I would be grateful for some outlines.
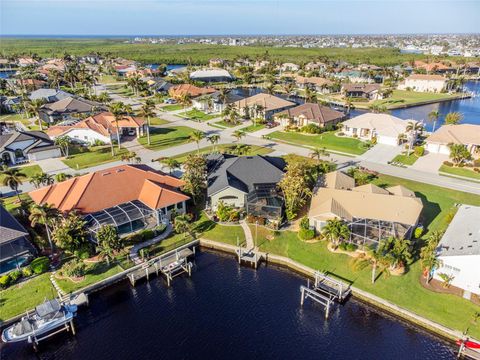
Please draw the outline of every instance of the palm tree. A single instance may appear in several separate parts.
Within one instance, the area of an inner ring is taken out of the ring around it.
[[[410,155],[413,144],[413,143],[417,137],[417,133],[420,132],[420,134],[423,130],[423,126],[424,125],[419,122],[415,121],[409,121],[406,127],[406,132],[408,132],[409,133],[408,140],[409,141],[408,146],[407,156],[409,156]]]
[[[7,168],[0,172],[3,176],[3,186],[9,186],[11,189],[15,191],[19,201],[21,200],[19,194],[18,189],[19,185],[23,184],[22,180],[27,178],[27,176],[18,169],[16,168]]]
[[[287,95],[287,99],[289,99],[295,87],[293,83],[289,82],[283,85],[283,89]]]
[[[187,214],[183,214],[175,217],[174,222],[174,227],[175,231],[179,234],[190,234],[193,238],[195,234],[191,225],[191,216]]]
[[[319,161],[320,161],[322,156],[329,156],[329,153],[327,152],[325,147],[319,148],[318,147],[314,149],[313,150],[310,154],[310,156],[312,159],[316,159],[315,158]]]
[[[388,273],[389,264],[382,253],[378,251],[369,249],[365,256],[356,258],[353,263],[354,270],[361,270],[368,266],[372,266],[372,274],[371,281],[373,285],[376,279],[376,275],[377,271],[383,272],[384,271]]]
[[[66,136],[60,136],[55,139],[55,145],[57,145],[61,150],[64,156],[68,157],[69,155],[69,147],[71,143],[71,141],[70,137]]]
[[[169,168],[169,172],[171,175],[174,169],[180,168],[180,164],[176,159],[172,158],[165,158],[161,160],[161,163],[165,165]]]
[[[54,184],[54,177],[52,175],[45,173],[41,173],[41,181],[42,185],[46,186]]]
[[[198,130],[194,130],[190,135],[190,140],[196,142],[197,146],[197,150],[198,154],[200,150],[199,144],[201,140],[205,138],[205,133],[202,133],[204,132]]]
[[[216,134],[213,134],[207,137],[207,141],[209,141],[213,146],[213,152],[217,151],[216,150],[216,145],[219,141],[220,139],[220,135]]]
[[[55,181],[58,182],[62,182],[72,177],[72,175],[63,173],[57,173],[55,176]]]
[[[228,116],[229,118],[229,122],[233,124],[236,124],[238,120],[239,116],[239,114],[236,108],[232,108],[229,112]]]
[[[433,133],[435,131],[436,123],[438,120],[440,116],[440,114],[438,110],[432,110],[428,115],[428,119],[433,123],[432,132]]]
[[[335,218],[327,221],[326,225],[322,228],[322,234],[329,239],[330,243],[336,248],[342,240],[348,239],[350,235],[350,231],[347,224],[343,220]]]
[[[232,134],[231,136],[237,139],[236,140],[238,143],[241,139],[242,138],[246,136],[246,133],[243,131],[239,130],[235,130]]]
[[[305,101],[308,103],[312,103],[317,102],[317,96],[315,92],[313,91],[308,87],[305,90]]]
[[[463,118],[463,114],[462,114],[459,112],[451,112],[447,114],[445,118],[445,124],[450,125],[455,125],[459,123]]]
[[[43,130],[42,121],[40,118],[39,113],[40,110],[42,106],[46,103],[44,99],[35,99],[28,104],[29,108],[29,112],[34,114],[37,118],[39,123],[40,130]]]
[[[117,138],[118,146],[119,150],[121,148],[120,131],[119,125],[119,121],[123,119],[124,115],[127,113],[127,109],[125,105],[120,102],[116,102],[118,103],[114,103],[109,106],[109,110],[112,114],[114,117],[115,122],[116,126]],[[112,157],[113,155],[113,145],[112,147]]]
[[[155,115],[155,111],[154,113],[153,109],[155,105],[151,100],[147,100],[145,104],[144,105],[143,104],[141,109],[140,114],[142,117],[147,118],[147,144],[149,145],[151,144],[150,139],[150,117],[154,117]]]
[[[50,230],[49,226],[58,215],[58,210],[52,206],[48,204],[33,204],[30,210],[29,220],[32,227],[36,227],[36,224],[41,224],[45,226],[45,228],[50,247],[53,251],[53,243],[51,237]]]
[[[186,115],[186,109],[191,103],[191,99],[189,94],[185,92],[186,93],[181,94],[179,98],[178,97],[178,101],[182,106],[184,111],[184,115]]]

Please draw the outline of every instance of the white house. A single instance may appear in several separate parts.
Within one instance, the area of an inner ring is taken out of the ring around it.
[[[295,72],[299,70],[300,70],[300,66],[294,63],[283,63],[282,65],[281,63],[280,70],[283,72]]]
[[[433,153],[437,153],[449,155],[450,153],[449,144],[464,144],[466,147],[474,157],[480,156],[480,125],[466,124],[459,124],[457,125],[444,125],[442,126],[426,139],[426,151]]]
[[[2,162],[8,165],[14,165],[28,162],[58,157],[62,156],[60,150],[48,136],[48,135],[40,131],[15,131],[1,135],[0,136],[0,158]]]
[[[218,69],[211,69],[197,70],[190,73],[190,79],[195,81],[210,82],[226,82],[234,80],[234,77],[226,70],[216,68]]]
[[[412,89],[413,91],[422,92],[441,92],[445,88],[447,83],[447,79],[440,75],[413,74],[406,78],[404,82],[397,87],[401,90]]]
[[[376,138],[377,143],[395,146],[399,145],[401,135],[409,135],[407,131],[407,127],[411,121],[398,118],[389,114],[378,113],[365,113],[343,122],[343,131],[346,136],[358,138],[362,140],[370,140]]]
[[[469,299],[472,293],[480,296],[480,207],[468,205],[461,205],[438,245],[437,252],[437,257],[441,265],[434,270],[433,278],[438,280],[443,281],[441,273],[451,277],[451,285],[460,288],[464,290],[464,297]]]

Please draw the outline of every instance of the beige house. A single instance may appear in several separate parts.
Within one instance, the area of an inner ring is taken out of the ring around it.
[[[330,93],[329,86],[333,85],[332,81],[328,79],[320,77],[311,77],[295,76],[295,82],[298,88],[302,89],[309,88],[321,93]]]
[[[339,171],[326,174],[321,180],[320,185],[313,194],[308,215],[310,225],[320,232],[329,220],[337,218],[346,221],[351,231],[349,241],[361,245],[375,245],[381,240],[391,236],[409,238],[418,223],[423,206],[422,201],[410,190],[400,185],[386,188],[381,188],[373,184],[355,186],[354,179]]]
[[[480,125],[466,124],[459,124],[457,125],[443,125],[427,138],[426,143],[426,151],[433,153],[437,153],[449,155],[450,153],[449,144],[463,144],[475,158],[480,156]]]
[[[390,145],[394,146],[399,145],[402,135],[411,136],[407,131],[407,126],[413,121],[403,120],[389,114],[378,113],[366,113],[347,120],[343,124],[343,131],[346,136],[358,138],[362,140],[371,140],[376,137],[377,143]]]
[[[418,92],[440,92],[445,88],[447,83],[447,79],[440,75],[413,74],[406,78],[404,82],[398,86],[398,89],[401,90],[411,89]]]
[[[268,94],[260,93],[255,95],[241,100],[233,103],[233,106],[237,108],[241,116],[247,115],[248,110],[250,117],[261,117],[265,119],[271,119],[274,114],[296,105],[295,103],[291,102],[275,96]]]
[[[337,124],[345,118],[345,114],[334,110],[326,106],[322,106],[317,103],[306,103],[301,105],[285,110],[275,115],[275,120],[279,122],[282,126],[286,126],[293,122],[297,126],[301,127],[312,123],[321,127]]]

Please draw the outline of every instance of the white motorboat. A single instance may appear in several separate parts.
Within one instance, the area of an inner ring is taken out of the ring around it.
[[[46,302],[36,307],[34,312],[23,317],[21,320],[7,328],[2,333],[2,341],[7,343],[10,342],[18,342],[27,340],[31,343],[33,338],[46,334],[62,326],[71,321],[76,314],[77,309],[77,305],[65,304],[61,304],[58,300],[54,299],[46,301]]]

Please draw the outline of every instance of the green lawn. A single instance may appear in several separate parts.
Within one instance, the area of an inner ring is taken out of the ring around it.
[[[245,235],[240,225],[236,225],[230,226],[219,225],[212,221],[203,213],[197,222],[195,226],[196,230],[200,235],[198,236],[208,239],[222,242],[234,245],[236,245],[238,240],[240,244],[245,243]]]
[[[251,145],[251,150],[247,155],[251,156],[256,155],[265,155],[271,153],[273,150],[269,148],[255,145]],[[215,151],[223,152],[228,153],[235,153],[236,144],[229,145],[231,144],[223,144],[215,146]],[[188,155],[199,153],[196,151],[180,154],[174,157],[173,158],[181,163],[185,161]],[[214,146],[209,146],[200,149],[200,154],[208,154],[214,151]]]
[[[192,110],[185,112],[187,113],[183,113],[177,114],[180,116],[191,120],[202,121],[207,121],[216,118],[220,116],[219,114],[207,114],[201,111],[196,109],[192,109]]]
[[[194,129],[189,127],[181,126],[176,127],[160,128],[152,128],[150,132],[151,141],[151,145],[147,145],[147,137],[145,136],[138,139],[140,143],[146,148],[151,149],[158,150],[174,146],[182,145],[191,141],[189,138]]]
[[[29,165],[27,166],[13,167],[21,171],[21,173],[25,174],[26,175],[26,179],[22,180],[26,182],[34,175],[39,174],[43,172],[40,166],[38,165]],[[5,176],[1,174],[0,175],[0,182],[2,182]]]
[[[57,283],[64,292],[69,293],[82,288],[114,275],[124,270],[119,265],[111,263],[109,267],[105,262],[100,263],[88,264],[84,281],[74,282],[68,279],[56,279]]]
[[[110,145],[105,145],[107,146],[102,146],[78,149],[73,150],[79,152],[72,154],[72,150],[70,156],[62,161],[68,166],[73,169],[82,169],[110,162],[115,161],[121,160],[122,155],[128,154],[128,149],[122,148],[119,150],[117,146],[114,147],[115,154],[112,158]]]
[[[387,277],[383,274],[372,286],[370,268],[359,271],[353,271],[351,258],[345,255],[335,254],[328,251],[324,242],[310,244],[302,242],[298,239],[297,234],[292,232],[278,232],[272,241],[266,240],[265,235],[271,232],[263,228],[259,228],[259,243],[262,250],[289,257],[310,267],[324,271],[329,271],[352,282],[354,286],[381,297],[411,311],[449,327],[463,332],[469,326],[469,334],[480,339],[480,322],[474,325],[471,321],[473,313],[480,311],[480,307],[458,296],[435,293],[423,288],[419,281],[422,270],[418,261],[413,264],[405,275]],[[465,193],[407,180],[381,175],[375,182],[380,185],[403,185],[414,191],[422,200],[424,204],[422,223],[428,227],[428,231],[445,229],[447,225],[447,219],[454,209],[454,203],[465,203],[480,206],[480,196]]]
[[[167,105],[159,108],[161,109],[159,110],[166,111],[173,111],[182,110],[183,108],[184,107],[180,104],[169,104],[171,105]]]
[[[447,174],[465,177],[477,180],[480,180],[480,174],[479,172],[475,172],[472,168],[465,168],[453,167],[445,165],[442,165],[439,170],[439,172],[447,173]]]
[[[401,164],[408,165],[413,165],[418,159],[418,158],[413,152],[408,156],[405,154],[400,154],[394,157],[394,159],[392,159],[392,162],[403,163]]]
[[[252,122],[252,125],[248,126],[249,127],[242,128],[242,131],[249,132],[253,132],[261,130],[265,128],[265,124],[258,124],[258,122],[255,126]]]
[[[234,127],[240,125],[239,123],[237,124],[233,124],[224,120],[219,121],[212,124],[217,125],[218,125],[222,127],[225,127],[229,128]]]
[[[390,108],[400,107],[406,105],[410,105],[421,102],[439,100],[455,98],[457,96],[444,93],[434,93],[420,92],[401,90],[394,90],[391,96],[385,99],[375,101],[374,104],[380,104],[385,105]]]
[[[167,124],[169,123],[169,121],[156,117],[150,119],[150,125],[153,126],[157,126]]]
[[[363,154],[366,150],[360,140],[352,138],[336,136],[334,132],[326,132],[322,134],[314,135],[306,135],[301,133],[276,131],[270,134],[269,137],[273,139],[287,142],[302,146],[313,147],[325,147],[327,150],[341,152],[356,155]]]
[[[38,120],[36,120],[32,123],[29,119],[25,117],[25,114],[8,114],[4,115],[0,115],[0,122],[12,123],[16,122],[20,122],[29,130],[35,131],[36,130],[40,130],[40,128],[38,124]]]
[[[113,83],[117,83],[118,81],[116,76],[112,75],[101,75],[103,76],[99,77],[99,83],[104,84]]]
[[[57,294],[49,279],[50,273],[45,273],[25,282],[14,285],[5,290],[0,291],[0,321],[3,321],[33,308],[44,301],[45,298],[50,299],[54,298]]]

